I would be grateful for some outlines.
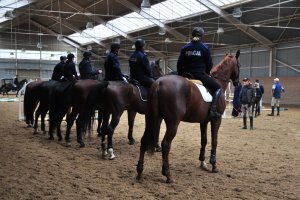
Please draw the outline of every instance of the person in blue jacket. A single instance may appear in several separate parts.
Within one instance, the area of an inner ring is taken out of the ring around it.
[[[127,82],[126,78],[125,78],[123,73],[121,72],[120,63],[118,57],[118,53],[120,49],[120,44],[116,43],[112,43],[110,48],[110,52],[107,56],[105,62],[104,61],[105,76],[104,80],[109,81],[123,81]]]
[[[284,88],[279,81],[279,80],[280,79],[276,78],[274,79],[274,83],[272,87],[272,98],[271,103],[272,111],[269,115],[268,113],[269,116],[274,116],[275,105],[277,108],[277,116],[281,115],[280,114],[280,105],[281,93],[284,92]]]
[[[66,62],[67,57],[66,56],[62,56],[60,57],[60,61],[54,68],[53,73],[51,79],[52,80],[60,81],[64,74],[63,75],[64,71],[64,66]]]
[[[217,110],[217,103],[219,98],[221,94],[221,88],[219,84],[209,75],[213,65],[210,50],[206,44],[201,41],[204,34],[204,29],[201,27],[195,27],[192,32],[192,40],[181,49],[180,55],[177,64],[177,69],[178,75],[183,75],[188,74],[192,75],[196,79],[201,80],[204,86],[208,88],[212,92],[213,96],[210,112],[210,117],[221,117],[221,114]]]
[[[73,56],[75,55],[71,53],[67,55],[67,60],[65,65],[64,66],[64,79],[68,81],[73,81],[78,80],[78,77],[74,61],[75,56]]]
[[[131,55],[129,59],[130,74],[131,78],[136,80],[142,85],[147,88],[151,88],[150,87],[154,81],[148,58],[145,52],[144,51],[145,41],[142,39],[137,39],[135,43],[135,50]]]
[[[90,59],[92,56],[91,52],[87,51],[83,53],[83,58],[81,62],[79,64],[80,79],[96,79],[96,75],[102,73],[102,70],[96,70],[92,68],[91,61]]]

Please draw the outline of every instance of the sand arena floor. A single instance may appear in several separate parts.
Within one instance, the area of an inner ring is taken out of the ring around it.
[[[86,148],[79,149],[76,142],[74,127],[72,135],[72,146],[68,148],[57,141],[47,141],[47,136],[40,133],[33,136],[33,129],[26,127],[25,122],[18,120],[18,108],[16,102],[0,102],[0,125],[1,129],[0,156],[0,199],[123,199],[251,199],[255,200],[260,199],[300,199],[300,107],[290,107],[279,116],[271,117],[267,116],[267,110],[254,120],[254,130],[241,130],[242,118],[227,118],[223,120],[219,133],[219,140],[217,152],[217,160],[220,173],[211,173],[200,170],[198,160],[200,144],[200,133],[198,124],[181,123],[177,135],[173,141],[170,156],[171,171],[176,181],[174,184],[165,184],[165,177],[161,175],[161,153],[157,153],[153,156],[146,155],[145,162],[144,179],[142,183],[135,181],[136,167],[139,153],[140,141],[144,128],[144,116],[137,115],[134,130],[134,136],[137,141],[136,145],[130,146],[127,140],[127,116],[124,114],[114,136],[114,147],[117,158],[112,161],[102,159],[98,149],[99,141],[94,130],[92,137],[85,137]],[[160,136],[162,140],[165,128],[163,125]],[[207,156],[210,151],[210,145],[207,145]],[[61,129],[65,130],[66,125],[64,122]]]

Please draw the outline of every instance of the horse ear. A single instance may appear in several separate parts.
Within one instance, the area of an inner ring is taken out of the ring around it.
[[[161,58],[160,58],[154,62],[157,64],[159,64]]]
[[[240,51],[239,49],[236,53],[236,59],[238,59],[240,55]]]

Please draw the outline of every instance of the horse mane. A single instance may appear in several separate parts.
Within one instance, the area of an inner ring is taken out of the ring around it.
[[[220,72],[218,71],[221,71],[224,65],[229,64],[229,63],[232,58],[233,58],[233,55],[231,54],[229,54],[226,52],[224,57],[216,66],[211,69],[210,75],[214,75],[218,73]],[[229,60],[228,58],[229,58],[231,59]]]

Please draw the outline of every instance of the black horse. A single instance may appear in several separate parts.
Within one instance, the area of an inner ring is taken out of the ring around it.
[[[16,96],[18,96],[19,90],[21,90],[25,83],[27,83],[27,79],[24,79],[19,82],[16,78],[14,82],[15,86],[11,83],[5,83],[5,84],[1,86],[0,91],[1,93],[2,91],[4,97],[5,94],[8,95],[8,92],[13,91],[17,91]]]

